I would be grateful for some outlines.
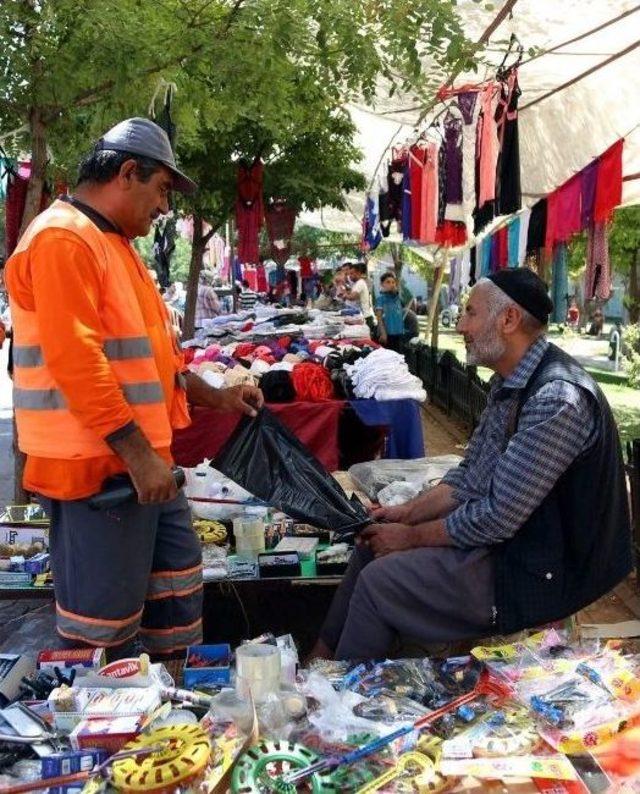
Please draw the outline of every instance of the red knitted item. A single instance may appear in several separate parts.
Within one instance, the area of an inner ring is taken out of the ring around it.
[[[334,399],[334,388],[328,371],[321,364],[307,363],[302,363],[294,366],[291,376],[297,399],[303,401],[319,402]]]

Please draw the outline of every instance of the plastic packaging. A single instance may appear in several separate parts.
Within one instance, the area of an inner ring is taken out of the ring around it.
[[[256,558],[258,554],[265,551],[265,527],[264,518],[259,515],[250,514],[247,508],[241,515],[233,519],[233,528],[236,545],[236,554],[242,558]]]
[[[349,500],[336,481],[288,429],[267,410],[262,408],[256,418],[243,417],[215,461],[216,467],[227,476],[265,502],[299,521],[341,532],[354,532],[369,524],[371,520],[362,504],[356,499]]]
[[[417,488],[416,493],[434,485],[452,468],[458,465],[462,458],[457,455],[444,455],[411,460],[405,460],[383,459],[356,464],[350,467],[349,473],[356,487],[363,492],[371,499],[377,501],[382,490],[393,483],[407,483]]]

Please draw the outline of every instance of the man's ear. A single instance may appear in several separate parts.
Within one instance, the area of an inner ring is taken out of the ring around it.
[[[502,331],[506,334],[511,334],[517,331],[521,327],[522,319],[522,314],[516,306],[510,305],[505,309],[503,316],[503,324]]]
[[[121,166],[118,175],[118,180],[122,189],[128,190],[132,184],[136,173],[137,167],[136,161],[132,158],[126,160]]]

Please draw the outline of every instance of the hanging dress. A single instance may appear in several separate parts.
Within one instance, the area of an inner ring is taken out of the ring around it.
[[[596,223],[589,228],[587,244],[587,264],[585,274],[585,296],[587,300],[595,298],[604,301],[609,299],[611,292],[611,276],[607,226],[603,223]]]
[[[402,217],[403,191],[403,182],[406,159],[406,157],[394,157],[388,167],[387,181],[388,189],[388,207],[389,217],[399,223]]]
[[[518,102],[521,92],[518,85],[517,70],[512,70],[505,81],[501,83],[500,94],[496,114],[496,123],[500,147],[497,166],[496,191],[498,214],[511,214],[519,210],[522,203],[519,146],[518,117]]]
[[[476,167],[475,156],[477,126],[480,107],[477,91],[469,91],[458,95],[458,106],[462,115],[463,122],[462,133],[462,195],[463,217],[469,235],[473,230],[473,212],[476,205],[475,180],[475,171]]]
[[[411,232],[410,237],[414,240],[422,240],[421,234],[424,228],[424,223],[422,219],[423,208],[422,204],[423,198],[423,190],[424,176],[427,154],[426,146],[421,142],[412,145],[409,151],[409,160],[411,203]]]
[[[446,170],[446,191],[445,220],[454,221],[464,221],[464,214],[462,202],[463,198],[462,173],[463,160],[462,147],[462,138],[463,120],[449,113],[444,122],[444,142]]]
[[[600,156],[596,189],[594,219],[596,223],[603,223],[609,221],[614,209],[622,203],[622,168],[623,140],[621,139],[608,149],[604,154]]]
[[[584,230],[591,226],[594,220],[596,189],[598,176],[599,160],[595,159],[580,172],[581,190],[581,230]]]
[[[420,236],[420,241],[424,243],[434,243],[438,218],[439,184],[438,168],[439,146],[435,141],[427,141],[426,157],[423,176],[422,189]]]
[[[237,256],[241,263],[257,263],[259,258],[259,235],[263,222],[264,214],[262,194],[264,164],[256,158],[250,166],[242,161],[238,164],[236,214],[236,222],[238,233],[238,245]]]

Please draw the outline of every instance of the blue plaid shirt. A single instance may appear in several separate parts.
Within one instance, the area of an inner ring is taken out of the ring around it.
[[[456,546],[470,548],[496,544],[512,537],[541,503],[575,458],[588,447],[595,425],[595,419],[590,399],[582,389],[564,381],[553,381],[546,384],[527,400],[522,407],[516,432],[508,438],[519,396],[544,355],[549,343],[541,336],[528,350],[512,373],[505,380],[497,374],[492,378],[487,407],[469,443],[464,460],[444,476],[443,481],[453,488],[453,496],[458,506],[446,517],[446,530]]]

